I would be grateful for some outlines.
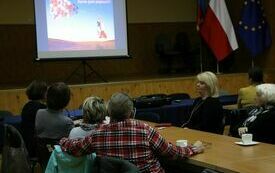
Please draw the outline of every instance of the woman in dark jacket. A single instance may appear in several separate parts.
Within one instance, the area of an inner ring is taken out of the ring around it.
[[[189,118],[188,121],[183,124],[182,127],[186,127],[199,130],[204,131],[220,134],[222,134],[224,126],[223,125],[223,113],[222,106],[218,98],[218,81],[216,75],[211,72],[207,71],[197,75],[197,78],[196,89],[200,97],[196,98],[193,104],[191,113]]]
[[[41,81],[37,81],[35,80],[28,86],[26,90],[26,94],[29,100],[24,106],[21,113],[22,119],[21,125],[22,131],[22,135],[26,145],[26,147],[28,151],[30,156],[32,157],[36,156],[35,151],[35,145],[36,141],[34,138],[35,126],[35,122],[36,114],[39,109],[43,109],[47,107],[44,103],[47,89],[47,85],[45,82]]]
[[[253,135],[253,140],[263,142],[275,144],[275,84],[263,84],[256,86],[256,103],[259,107],[254,109],[249,112],[248,116],[245,120],[235,127],[235,131],[237,131],[238,132],[240,136],[245,133],[252,133]]]

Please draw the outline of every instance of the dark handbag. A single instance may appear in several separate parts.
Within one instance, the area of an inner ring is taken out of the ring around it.
[[[2,173],[31,173],[31,169],[30,162],[28,157],[28,153],[25,146],[23,139],[21,135],[16,128],[10,125],[8,125],[4,124],[4,142],[2,160]]]
[[[150,95],[147,95],[141,96],[133,100],[134,104],[135,107],[138,108],[142,108],[159,107],[164,105],[168,105],[172,102],[168,99],[167,100],[167,95],[163,94],[154,94]]]

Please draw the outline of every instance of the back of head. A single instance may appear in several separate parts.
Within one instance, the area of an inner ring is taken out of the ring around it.
[[[215,74],[209,71],[204,71],[206,72],[199,73],[197,76],[197,80],[205,83],[209,88],[209,96],[213,97],[217,97],[219,96],[218,92],[219,94],[218,85],[218,80]]]
[[[62,82],[58,82],[49,86],[47,93],[47,105],[49,109],[56,110],[60,110],[65,108],[68,104],[70,100],[70,91],[69,87],[64,83]]]
[[[271,84],[265,83],[267,84],[261,84],[256,86],[256,91],[257,95],[261,100],[262,101],[266,104],[273,104],[274,106],[275,102],[275,84]]]
[[[131,98],[125,93],[116,93],[112,95],[109,101],[107,110],[111,118],[111,121],[122,121],[126,119],[130,118],[131,113],[133,110],[133,103]]]
[[[27,95],[29,100],[40,100],[45,99],[47,89],[47,85],[46,82],[34,80],[34,81],[31,82],[28,86],[26,90],[26,95]]]
[[[99,97],[95,96],[91,96],[91,97],[86,98],[84,102],[83,103],[83,108],[82,106],[84,116],[83,117],[83,121],[86,123],[93,124],[100,123],[104,120],[107,113],[106,107],[104,103],[104,100]]]
[[[254,83],[258,84],[263,83],[263,72],[261,68],[257,67],[252,67],[254,68],[249,69],[248,73],[249,79],[250,79],[252,83]]]

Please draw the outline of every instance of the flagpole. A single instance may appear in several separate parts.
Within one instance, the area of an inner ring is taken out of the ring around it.
[[[203,67],[202,58],[203,60],[202,55],[203,51],[202,50],[202,41],[200,38],[200,72],[203,72]]]

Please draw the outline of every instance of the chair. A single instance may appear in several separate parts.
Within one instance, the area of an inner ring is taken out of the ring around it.
[[[2,111],[0,111],[0,147],[2,149],[4,141],[3,137],[4,139],[4,119],[5,115],[3,114],[1,114]],[[2,152],[2,150],[0,150],[1,154]]]
[[[136,114],[135,118],[141,120],[149,121],[151,122],[160,123],[160,118],[159,114],[152,112],[140,112]]]
[[[235,137],[239,137],[238,131],[237,130],[239,126],[238,125],[243,122],[244,122],[247,117],[249,116],[248,113],[252,110],[256,108],[255,106],[249,106],[251,107],[240,108],[238,109],[232,110],[228,113],[229,119],[228,117],[230,126],[229,133],[229,135]]]
[[[158,56],[162,62],[164,66],[163,72],[167,72],[169,73],[174,71],[178,71],[183,69],[187,72],[194,72],[196,67],[196,62],[194,61],[197,61],[199,56],[199,49],[191,49],[191,44],[188,35],[184,32],[180,32],[176,34],[174,41],[166,34],[160,33],[162,34],[157,35],[155,41],[155,50]]]
[[[110,172],[115,173],[139,173],[139,171],[137,167],[128,161],[122,159],[110,157],[96,156],[96,154],[94,153],[80,157],[75,157],[66,153],[61,150],[60,146],[56,145],[54,150],[52,153],[46,168],[45,173],[56,173],[54,172],[63,173],[73,173],[77,172],[86,173],[106,173]]]
[[[9,111],[4,110],[0,110],[0,117],[11,116],[13,116],[13,114]]]
[[[194,72],[196,67],[195,64],[196,64],[195,61],[198,55],[198,50],[191,50],[191,43],[189,38],[186,32],[178,32],[175,37],[174,50],[177,52],[180,59],[180,62],[182,62],[184,66],[186,71],[189,72]]]
[[[40,164],[43,170],[43,173],[46,168],[48,161],[50,157],[51,153],[54,149],[54,145],[58,145],[59,139],[55,139],[45,138],[36,137],[37,141],[36,148],[37,146],[36,151],[38,159],[38,161]]]
[[[2,160],[2,173],[28,173],[32,172],[32,165],[29,158],[27,150],[25,146],[24,141],[21,135],[18,130],[14,127],[10,125],[5,124],[4,127],[4,142]]]
[[[176,51],[181,52],[182,55],[185,56],[189,56],[190,50],[190,41],[187,34],[184,32],[180,32],[176,34],[174,48]]]
[[[118,158],[108,157],[96,157],[93,166],[94,166],[91,173],[105,173],[109,172],[116,173],[140,173],[140,172],[136,166],[129,162],[129,161]]]
[[[169,73],[175,70],[173,64],[175,60],[181,53],[177,51],[174,50],[174,47],[171,38],[166,34],[162,34],[164,33],[157,35],[155,41],[155,50],[162,64],[160,65],[164,66],[160,68],[160,72],[167,73]]]
[[[222,105],[226,105],[237,104],[238,95],[223,95],[219,97],[219,99],[222,104]]]

